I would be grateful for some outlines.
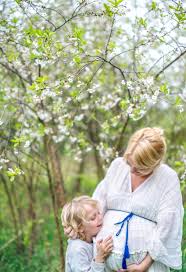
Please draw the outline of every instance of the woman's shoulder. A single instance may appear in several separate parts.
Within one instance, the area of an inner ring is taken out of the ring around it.
[[[121,165],[123,166],[127,165],[123,157],[118,157],[114,159],[111,164],[113,167],[117,167]]]
[[[166,177],[167,175],[170,176],[176,176],[177,178],[177,174],[175,170],[171,168],[168,164],[162,163],[159,168],[160,172],[161,172],[165,173]]]
[[[159,179],[162,184],[163,182],[166,186],[167,187],[172,186],[172,185],[176,186],[178,185],[179,187],[180,182],[177,174],[175,170],[173,169],[168,165],[163,163],[164,164],[161,164],[157,172],[158,175],[156,175],[156,179]]]

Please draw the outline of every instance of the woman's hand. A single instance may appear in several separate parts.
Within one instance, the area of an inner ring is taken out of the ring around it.
[[[64,230],[64,233],[68,238],[73,239],[77,239],[78,237],[77,231],[76,233],[75,230],[73,230],[71,226],[63,226]]]
[[[129,265],[127,269],[121,269],[117,271],[120,272],[144,272],[147,270],[143,270],[143,268],[139,265],[141,264],[137,265],[139,264],[131,264],[133,265]]]
[[[139,264],[135,264],[129,265],[127,269],[121,269],[117,271],[119,272],[143,272],[147,271],[152,264],[153,262],[153,260],[149,254],[147,254],[143,261]]]

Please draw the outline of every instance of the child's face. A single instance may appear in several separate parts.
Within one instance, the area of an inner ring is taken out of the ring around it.
[[[86,222],[83,222],[83,230],[87,241],[92,241],[92,238],[97,235],[97,234],[100,230],[102,226],[103,222],[103,216],[100,212],[98,208],[94,207],[93,207],[90,205],[85,205],[86,212],[87,216],[86,218]]]

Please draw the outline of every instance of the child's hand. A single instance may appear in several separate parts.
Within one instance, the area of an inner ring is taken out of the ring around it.
[[[108,236],[104,241],[103,239],[98,241],[97,241],[96,245],[97,251],[97,255],[95,259],[96,262],[104,262],[106,257],[110,254],[113,248],[113,241],[112,236]]]

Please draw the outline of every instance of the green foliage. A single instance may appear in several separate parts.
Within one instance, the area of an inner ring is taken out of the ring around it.
[[[170,10],[173,11],[174,14],[179,24],[184,24],[184,23],[186,20],[186,16],[185,9],[184,9],[182,1],[178,1],[175,6],[169,5]]]
[[[154,1],[152,1],[151,6],[152,10],[156,10],[157,8],[157,3]]]
[[[116,7],[120,6],[118,5],[124,1],[122,0],[108,0],[108,1],[112,6],[116,8]]]
[[[146,28],[147,26],[147,20],[141,17],[142,18],[138,18],[138,24],[143,27]]]
[[[25,136],[21,136],[19,137],[13,137],[15,138],[11,139],[11,143],[12,142],[14,147],[17,147],[26,140],[26,137]],[[16,123],[16,127],[19,128],[20,128],[20,123]]]
[[[25,250],[21,252],[17,251],[15,242],[10,244],[0,255],[0,271],[7,272],[18,272],[16,271],[24,272],[26,271],[31,272],[35,271],[36,272],[54,272],[58,271],[60,263],[59,262],[58,246],[57,242],[55,238],[55,229],[54,218],[50,215],[45,220],[45,224],[42,224],[42,228],[40,230],[40,236],[38,240],[37,239],[37,244],[35,248],[35,252],[30,259],[29,250]],[[7,231],[4,235],[5,241],[9,239],[13,234]],[[29,241],[27,238],[26,246],[27,245],[26,249],[28,249]],[[0,242],[0,249],[2,245]]]
[[[113,13],[111,10],[111,7],[108,5],[104,3],[105,10],[106,14],[110,17],[112,17]]]
[[[22,173],[21,169],[15,166],[14,168],[9,168],[6,172],[7,175],[10,179],[10,181],[14,181],[16,176],[18,176],[22,174]]]
[[[168,95],[169,93],[170,92],[166,83],[164,83],[164,84],[160,86],[160,90],[163,94]]]

